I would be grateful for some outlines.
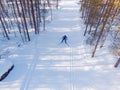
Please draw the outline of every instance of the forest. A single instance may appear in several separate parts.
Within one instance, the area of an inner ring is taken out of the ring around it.
[[[0,90],[120,90],[120,36],[120,0],[0,0]]]
[[[107,37],[110,37],[111,39],[111,48],[114,55],[120,56],[120,0],[82,0],[78,3],[81,5],[80,10],[81,13],[82,11],[82,17],[84,20],[84,22],[86,26],[84,34],[85,37],[87,33],[89,35],[86,41],[86,43],[87,43],[94,46],[94,50],[93,50],[91,58],[92,56],[93,58],[96,51],[97,47],[101,48],[103,47],[105,42],[107,39]],[[116,62],[115,67],[117,67],[120,62],[120,58],[119,57],[117,64]]]
[[[46,17],[47,18],[50,20],[52,20],[52,9],[59,8],[58,7],[58,0],[0,0],[0,8],[1,12],[0,17],[0,23],[1,21],[0,25],[1,31],[0,30],[1,35],[9,40],[10,40],[10,34],[13,33],[14,33],[15,38],[16,36],[16,32],[20,32],[19,33],[23,42],[25,42],[30,41],[29,28],[33,28],[35,33],[35,34],[39,34],[39,33],[41,29],[45,30],[46,24],[46,19],[47,21]],[[54,5],[54,8],[53,7]]]
[[[58,9],[59,1],[61,0],[0,0],[0,38],[5,38],[9,40],[10,40],[11,33],[12,35],[13,33],[16,38],[17,36],[16,32],[17,34],[18,32],[20,36],[23,43],[26,42],[31,41],[30,35],[31,31],[28,29],[32,28],[32,32],[33,30],[35,34],[39,34],[41,30],[45,30],[47,21],[52,21],[52,10],[54,9]],[[107,37],[110,37],[111,39],[111,49],[114,55],[119,56],[120,56],[120,0],[80,0],[78,4],[80,5],[80,11],[82,19],[83,19],[86,26],[83,37],[84,36],[87,37],[86,42],[88,44],[95,47],[94,48],[91,58],[92,56],[93,58],[97,48],[97,47],[102,48],[107,39]],[[119,59],[115,66],[117,67],[119,62],[120,62],[120,57]]]

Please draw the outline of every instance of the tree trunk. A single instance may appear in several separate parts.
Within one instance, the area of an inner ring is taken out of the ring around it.
[[[116,69],[120,63],[120,57],[114,66]]]
[[[112,4],[116,1],[114,0],[110,2],[110,9],[109,7],[108,11],[105,12],[108,12],[106,16],[105,17],[105,21],[104,19],[103,25],[101,30],[97,41],[94,49],[92,55],[93,58],[96,51],[97,47],[101,37],[104,30],[104,28],[110,15],[110,13],[112,9],[114,4]]]

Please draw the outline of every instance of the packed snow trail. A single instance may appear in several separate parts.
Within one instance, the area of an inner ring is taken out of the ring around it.
[[[91,58],[91,55],[92,47],[88,45],[86,45],[85,40],[83,36],[84,28],[84,24],[81,18],[80,19],[79,5],[77,5],[78,0],[61,0],[59,9],[53,11],[53,20],[49,23],[47,25],[46,31],[43,31],[39,33],[41,34],[32,37],[32,41],[25,45],[19,48],[13,53],[8,57],[15,64],[15,68],[13,70],[10,74],[4,81],[0,82],[0,90],[120,90],[119,82],[120,78],[119,76],[120,76],[119,68],[117,69],[114,68],[114,58],[110,53],[106,46],[101,49],[98,49],[95,58]],[[65,33],[68,37],[68,42],[69,46],[68,47],[65,43],[59,44],[63,35],[65,35]]]
[[[20,90],[30,90],[28,89],[29,87],[29,86],[32,76],[34,72],[34,70],[36,66],[39,59],[39,53],[38,55],[39,50],[38,46],[39,48],[38,43],[38,38],[36,38],[35,41],[36,42],[32,45],[36,48],[33,49],[34,51],[33,50],[34,54],[34,58],[31,63],[31,65],[30,65],[28,70],[22,83]]]

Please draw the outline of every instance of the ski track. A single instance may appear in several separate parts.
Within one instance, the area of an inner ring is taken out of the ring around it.
[[[83,36],[84,28],[84,24],[80,18],[79,7],[76,2],[80,0],[71,0],[65,1],[67,0],[61,0],[60,4],[60,8],[57,10],[53,11],[53,21],[50,22],[52,23],[48,23],[47,26],[46,31],[41,32],[38,36],[33,39],[32,47],[33,51],[33,53],[31,49],[29,54],[34,56],[34,58],[32,58],[32,61],[28,61],[27,63],[31,64],[24,75],[23,73],[24,79],[20,79],[20,84],[18,81],[18,85],[17,90],[69,90],[107,90],[105,89],[114,90],[118,90],[120,89],[118,81],[120,73],[116,70],[111,67],[111,63],[112,65],[114,64],[110,61],[102,62],[107,59],[108,59],[109,55],[104,57],[105,59],[98,58],[102,56],[95,57],[97,58],[92,58],[90,57],[91,53],[91,47],[86,45],[84,40],[85,40]],[[59,43],[63,34],[68,34],[68,42],[69,46],[65,45],[64,43],[60,44]],[[9,89],[9,85],[7,88],[8,89],[4,88],[2,89],[9,90],[16,90],[13,88],[14,86]],[[105,54],[101,52],[101,54],[103,54],[104,55]]]
[[[35,57],[32,61],[29,69],[22,83],[20,90],[29,90],[29,85],[33,74],[38,61],[39,55],[38,57],[38,53],[37,55],[39,49],[37,49],[38,47],[38,38],[36,38],[34,45],[35,49],[34,47],[35,52],[34,50],[35,53],[34,54],[35,56],[33,57]]]
[[[79,68],[79,66],[77,66],[73,65],[74,56],[75,54],[73,48],[74,50],[74,46],[70,46],[72,45],[68,46],[67,45],[64,47],[63,48],[67,47],[65,48],[68,48],[70,50],[67,54],[69,55],[65,55],[69,57],[67,58],[70,58],[69,65],[61,66],[62,65],[58,66],[42,66],[39,68],[44,68],[45,67],[52,68],[50,67],[54,68],[58,68],[58,67],[62,69],[64,67],[68,68],[69,73],[68,78],[69,78],[69,82],[67,81],[69,83],[66,88],[68,90],[75,90],[76,86],[75,88],[75,84],[73,80],[76,80],[77,78],[75,74],[74,76],[75,73],[73,71],[73,67]],[[79,14],[76,14],[72,16],[70,14],[70,17],[66,17],[69,15],[65,16],[64,17],[64,13],[61,11],[64,10],[64,7],[61,6],[63,9],[60,10],[60,13],[58,17],[59,17],[59,19],[65,18],[63,19],[67,18],[68,20],[73,17],[74,18],[78,17],[76,16],[74,16]],[[59,25],[59,20],[54,20],[50,23],[52,24]],[[56,90],[62,90],[62,89],[65,90],[65,88],[63,88],[63,85],[61,89],[57,87],[56,86],[53,88],[56,88]],[[44,90],[44,89],[47,90],[52,90],[52,88],[46,89],[45,88],[44,86],[44,88],[40,87],[38,88],[42,90],[43,89]],[[69,30],[72,29],[70,28],[75,28],[73,27],[72,26],[71,24],[71,27],[66,28]],[[29,87],[29,90],[32,90],[33,87],[31,87],[33,86]],[[71,7],[67,6],[69,7],[65,7],[65,9],[69,9]],[[54,27],[51,27],[48,29],[53,30]],[[59,56],[60,58],[59,53],[58,51],[56,55],[58,55],[58,58]],[[45,49],[45,48],[41,51],[45,53],[46,53],[44,49]],[[32,86],[33,82],[31,79],[31,84]],[[70,22],[65,23],[69,25]],[[61,29],[63,27],[64,29],[64,26],[61,26]],[[67,33],[65,32],[64,32],[62,33]],[[52,80],[51,82],[53,82]],[[82,33],[81,34],[82,36]],[[66,80],[65,81],[66,83]]]
[[[32,85],[32,77],[34,76],[32,76],[35,70],[35,68],[37,64],[39,61],[38,57],[39,57],[38,54],[36,54],[40,51],[37,50],[41,49],[36,47],[38,47],[38,43],[37,43],[39,39],[38,37],[36,40],[35,46],[36,48],[35,47],[36,52],[35,50],[36,53],[34,55],[37,55],[37,56],[35,56],[35,57],[32,62],[27,74],[26,75],[26,76],[21,86],[22,86],[20,90],[31,90],[33,89],[28,86]],[[70,82],[68,83],[70,83],[67,88],[69,89],[67,90],[74,90],[74,82],[71,81],[77,78],[74,77],[73,69],[72,71],[73,66],[74,54],[73,56],[74,51],[73,53],[73,47],[69,46],[66,45],[68,49],[69,47],[70,51],[68,55],[66,55],[70,58],[70,62],[69,65],[65,65],[65,67],[69,68],[69,73],[70,71],[69,78]],[[61,19],[63,18],[61,16],[62,16],[65,16],[63,15],[62,14],[63,14],[61,10],[61,14],[62,15],[59,17],[61,17],[60,19]],[[54,21],[50,22],[54,24],[55,23],[56,25],[56,19],[54,23]],[[44,49],[45,49],[44,47],[42,52],[44,52],[45,54]],[[51,66],[55,68],[57,67],[55,66]],[[59,68],[62,68],[60,65]],[[68,30],[70,29],[72,28],[68,28]],[[78,67],[80,66],[75,66]],[[68,18],[67,16],[66,18]],[[49,67],[48,65],[47,67]],[[51,28],[52,30],[52,27]]]
[[[65,55],[69,57],[67,58],[70,58],[69,65],[61,66],[41,66],[41,68],[45,67],[52,68],[50,67],[55,68],[59,68],[57,67],[61,68],[65,67],[68,68],[69,73],[68,77],[69,79],[69,83],[66,88],[68,90],[77,90],[74,88],[78,87],[80,87],[76,85],[75,87],[75,83],[74,80],[78,80],[76,79],[80,76],[76,77],[78,75],[74,75],[77,73],[74,73],[74,67],[77,68],[81,67],[80,66],[76,66],[73,64],[75,59],[74,58],[75,52],[74,54],[75,50],[74,52],[74,46],[70,46],[72,45],[68,46],[66,44],[65,48],[66,47],[70,50],[67,54],[69,55]],[[37,53],[40,51],[37,51],[41,49],[39,48],[38,47],[38,42],[40,38],[40,37],[36,39],[35,42],[35,48],[36,46],[35,51],[36,49],[35,53],[36,51],[35,55],[34,53],[35,57],[32,62],[27,74],[26,75],[26,76],[21,86],[22,86],[20,90],[33,90],[35,89],[36,90],[34,86],[34,88],[31,86],[33,84],[33,80],[35,80],[31,78],[35,77],[33,74],[35,71],[36,73],[35,68],[37,65],[38,62],[39,64],[39,59],[38,59],[39,57]],[[63,8],[61,8],[59,13],[60,13],[58,17],[60,18],[58,19],[66,18],[68,19],[73,18],[71,17],[75,18],[73,16],[77,17],[78,16],[74,16],[79,14],[72,15],[72,16],[72,17],[69,15],[70,16],[69,18],[67,14],[67,16],[64,16],[64,12],[63,14],[62,10],[66,10],[67,12],[67,8],[69,11],[70,6],[66,6],[66,7],[64,6],[60,6]],[[50,23],[52,24],[59,25],[59,20],[55,20]],[[46,89],[45,88],[44,86],[44,88],[40,87],[39,89],[41,90],[52,90],[52,88],[47,89],[47,86]],[[43,48],[41,52],[42,52],[46,53],[45,48]],[[66,89],[62,87],[61,89],[60,88],[58,89],[57,87],[57,90],[64,90]],[[71,23],[71,27],[66,28],[69,30],[72,28],[73,28]],[[80,37],[81,36],[80,38],[83,38],[82,35],[84,33],[80,33]],[[67,22],[66,25],[68,24],[69,26],[70,22]],[[48,28],[52,30],[53,30],[53,27]],[[59,53],[57,52],[56,56],[57,55],[57,53],[59,58]],[[67,3],[63,1],[62,1],[62,3]],[[65,26],[61,26],[62,29],[62,27],[64,28]],[[63,32],[63,33],[67,33],[65,32],[67,31]],[[83,43],[83,42],[84,41],[80,42]],[[46,44],[46,43],[47,42],[43,43]],[[74,9],[73,7],[72,9]],[[43,33],[45,33],[44,31]],[[79,22],[79,19],[78,20]]]

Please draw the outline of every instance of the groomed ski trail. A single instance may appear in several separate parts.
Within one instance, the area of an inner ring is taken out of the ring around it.
[[[38,46],[39,48],[38,43],[38,37],[37,39],[36,37],[35,42],[36,43],[32,44],[34,48],[34,53],[35,51],[34,56],[34,57],[32,61],[30,66],[29,67],[29,68],[25,76],[21,86],[20,90],[29,90],[29,85],[33,74],[36,66],[39,59],[38,51],[39,53],[38,49],[39,51]]]
[[[85,39],[83,35],[84,30],[85,28],[83,20],[79,17],[81,16],[79,10],[80,6],[77,4],[79,0],[60,0],[60,6],[58,10],[53,10],[53,19],[51,22],[46,25],[47,26],[46,31],[40,32],[40,34],[32,38],[32,41],[27,45],[18,48],[15,53],[11,54],[10,59],[14,61],[15,65],[15,67],[8,77],[4,81],[0,83],[0,90],[120,90],[120,81],[119,83],[120,75],[119,69],[120,68],[116,69],[113,67],[114,63],[114,58],[110,53],[106,46],[101,49],[98,48],[95,58],[91,58],[91,52],[93,48],[85,43]],[[65,33],[68,37],[68,42],[69,46],[65,45],[64,43],[59,45],[61,38]],[[24,53],[21,52],[24,51]]]

